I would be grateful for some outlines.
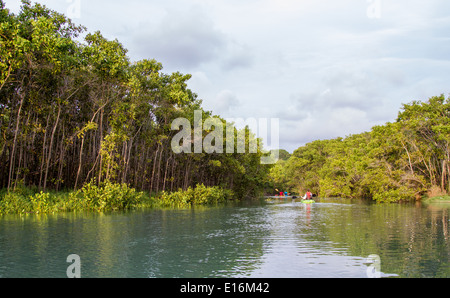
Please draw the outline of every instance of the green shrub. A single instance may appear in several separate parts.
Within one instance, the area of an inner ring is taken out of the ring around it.
[[[414,196],[414,191],[405,187],[398,187],[400,188],[385,190],[387,191],[381,191],[375,194],[374,193],[373,199],[378,202],[386,203],[390,203],[404,201],[410,201]]]
[[[207,205],[220,203],[233,199],[233,192],[227,189],[223,189],[219,187],[207,187],[202,184],[197,185],[194,189],[190,187],[185,191],[180,190],[172,193],[162,192],[157,198],[153,198],[148,194],[141,192],[137,192],[134,188],[130,188],[127,184],[119,184],[108,181],[103,182],[98,185],[94,180],[86,184],[80,190],[72,192],[63,192],[53,193],[37,192],[31,189],[21,188],[16,191],[8,192],[4,190],[0,192],[0,215],[5,214],[17,214],[34,213],[39,214],[59,212],[88,211],[103,212],[125,210],[136,208],[188,208],[194,205]]]
[[[31,202],[24,196],[20,194],[12,192],[9,192],[4,195],[0,200],[0,214],[6,214],[27,213],[31,213],[33,210],[33,206]]]
[[[137,192],[134,188],[130,188],[127,184],[117,184],[109,181],[103,182],[99,186],[93,181],[84,185],[79,194],[84,202],[84,209],[96,211],[107,211],[124,210],[132,208],[139,203],[144,195],[142,192]]]
[[[56,211],[55,209],[55,205],[51,198],[51,196],[49,193],[45,193],[41,191],[41,192],[30,197],[30,199],[32,206],[32,212],[37,214],[44,213],[50,213]]]
[[[207,187],[202,184],[198,184],[195,189],[189,187],[186,191],[180,190],[172,193],[162,192],[159,197],[158,202],[160,207],[166,207],[185,208],[189,207],[193,205],[207,205],[220,203],[228,201],[233,199],[233,192],[227,189],[223,189],[219,187]]]

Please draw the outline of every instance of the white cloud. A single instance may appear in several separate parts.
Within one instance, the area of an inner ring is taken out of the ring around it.
[[[226,39],[225,35],[215,28],[213,22],[201,9],[195,8],[191,8],[187,10],[175,9],[170,9],[160,23],[141,26],[137,31],[132,34],[131,46],[134,48],[137,55],[142,58],[147,57],[153,57],[172,68],[180,67],[181,68],[193,69],[220,57],[221,50],[226,44]]]
[[[331,138],[367,130],[374,125],[394,120],[402,103],[450,92],[450,41],[448,34],[450,27],[450,2],[446,0],[380,0],[380,18],[369,18],[368,11],[370,3],[366,0],[188,0],[157,1],[131,0],[126,2],[114,0],[81,1],[81,19],[74,20],[87,26],[90,31],[99,30],[108,38],[118,38],[128,49],[133,59],[155,58],[163,62],[166,72],[178,71],[194,74],[189,86],[204,100],[205,107],[224,117],[279,117],[282,130],[281,146],[291,151],[306,142],[319,138]],[[45,4],[62,12],[67,10],[69,2],[56,0],[40,0]],[[18,7],[20,0],[6,0],[7,6]]]
[[[232,110],[240,105],[240,103],[237,97],[232,91],[228,90],[222,90],[216,97],[213,104],[215,112],[216,111],[217,111],[219,115],[229,114]]]

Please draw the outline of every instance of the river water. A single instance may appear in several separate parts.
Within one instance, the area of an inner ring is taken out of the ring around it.
[[[313,277],[450,277],[449,208],[444,206],[390,205],[381,205],[339,200],[321,200],[313,205],[306,205],[294,200],[261,201],[230,204],[218,207],[198,207],[188,210],[147,210],[105,214],[80,213],[70,214],[11,216],[0,217],[0,277],[67,277],[67,269],[72,263],[67,261],[68,256],[74,254],[79,255],[81,277],[171,278],[230,277],[272,278]]]

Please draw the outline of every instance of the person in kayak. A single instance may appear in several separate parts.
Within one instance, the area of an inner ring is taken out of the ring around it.
[[[311,192],[309,191],[311,190],[308,190],[303,198],[303,199],[310,200],[311,200],[313,196]]]

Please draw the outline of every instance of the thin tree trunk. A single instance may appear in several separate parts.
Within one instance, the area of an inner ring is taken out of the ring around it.
[[[8,190],[10,190],[12,179],[13,172],[14,170],[15,154],[17,142],[18,132],[19,130],[20,116],[24,101],[24,95],[21,96],[21,98],[19,107],[17,115],[16,125],[15,129],[13,147],[11,152],[10,165],[8,183]]]
[[[175,180],[174,173],[176,162],[175,158],[173,158],[172,168],[171,175],[171,191],[173,191],[173,188]]]
[[[150,194],[153,190],[153,185],[156,166],[157,157],[159,150],[159,146],[158,144],[157,151],[155,153],[155,158],[154,158],[152,174],[150,188]]]
[[[128,146],[128,141],[125,142],[126,146],[125,145],[124,156],[124,167],[122,179],[122,183],[126,183],[127,181],[128,169],[129,171],[131,157],[131,153],[133,145],[133,140],[132,138],[129,142],[131,143]]]
[[[191,165],[191,161],[189,160],[186,165],[185,177],[183,190],[187,190],[188,186],[189,176]]]
[[[99,136],[100,144],[100,150],[98,154],[100,154],[99,158],[100,158],[99,168],[98,185],[100,185],[102,176],[102,157],[101,152],[103,140],[103,128],[102,130],[103,122],[103,107],[100,112],[100,119],[99,130],[100,138]]]
[[[17,184],[20,179],[20,169],[22,165],[23,155],[23,146],[24,145],[20,146],[19,155],[19,161],[17,166],[16,177],[14,183],[14,190],[17,186]]]
[[[40,191],[42,188],[42,179],[44,171],[44,166],[46,161],[47,149],[46,145],[47,141],[47,134],[50,118],[50,113],[47,117],[46,127],[45,129],[43,145],[42,152],[42,157],[40,169],[39,186]]]
[[[82,159],[83,151],[85,136],[83,136],[80,148],[79,160],[79,164],[78,168],[77,173],[75,184],[75,190],[77,189],[79,178],[81,172],[82,164]]]
[[[414,175],[415,174],[413,168],[410,155],[408,150],[405,144],[402,141],[402,145],[406,152],[408,157],[410,169],[412,174]]]
[[[165,191],[166,186],[167,176],[169,166],[169,162],[171,158],[168,158],[166,162],[165,171],[163,184],[163,188],[162,191]]]
[[[142,170],[143,174],[139,176],[141,176],[141,190],[145,189],[145,183],[147,180],[147,162],[147,158],[149,155],[150,149],[148,146],[147,149],[143,155],[143,158],[141,164],[138,166],[142,168]],[[137,172],[136,171],[135,175],[138,176]]]
[[[128,143],[128,141],[123,141],[122,150],[122,164],[121,179],[121,183],[125,183],[126,172],[127,164]]]
[[[60,150],[59,163],[57,181],[56,188],[57,192],[60,188],[60,187],[62,180],[62,173],[64,161],[64,140],[65,136],[64,125],[63,126],[62,132],[63,130],[62,140],[60,146]]]
[[[81,147],[80,145],[79,165],[77,172],[77,177],[75,183],[75,189],[77,189],[79,178],[81,172],[82,164],[82,159],[84,144],[86,131],[83,133]],[[96,158],[93,167],[89,172],[87,176],[87,178],[88,178],[90,174],[94,169],[96,165],[98,159],[98,155],[96,151],[95,150],[95,137],[93,137],[94,133],[90,136],[94,138],[93,139],[90,143],[94,143],[93,153],[94,159],[97,154],[97,160]],[[96,111],[92,117],[90,122],[94,122],[96,115],[107,105],[105,104]],[[88,149],[88,153],[89,155],[89,151]]]
[[[18,181],[20,181],[21,169],[27,169],[26,160],[26,147],[28,143],[27,141],[23,140],[22,145],[17,147],[20,147],[19,152],[19,160],[17,166],[16,174],[14,184],[14,188],[18,187],[17,186]],[[26,121],[24,125],[25,128],[28,127],[31,114],[29,113]],[[23,177],[23,185],[26,185],[26,171],[22,171]]]
[[[61,112],[61,106],[59,103],[58,108],[58,112],[54,127],[53,128],[50,140],[50,146],[48,152],[48,156],[47,161],[45,175],[44,180],[44,184],[43,188],[45,192],[46,189],[47,181],[49,168],[51,157],[53,145],[54,137],[57,127],[59,123],[59,120]]]
[[[446,160],[444,160],[442,161],[442,165],[441,182],[441,191],[444,192],[445,192],[446,189],[445,184],[445,179],[447,171]]]
[[[158,166],[157,177],[156,190],[157,194],[159,191],[160,182],[161,170],[161,165],[162,157],[164,149],[164,148],[161,144],[161,149],[159,159]]]

